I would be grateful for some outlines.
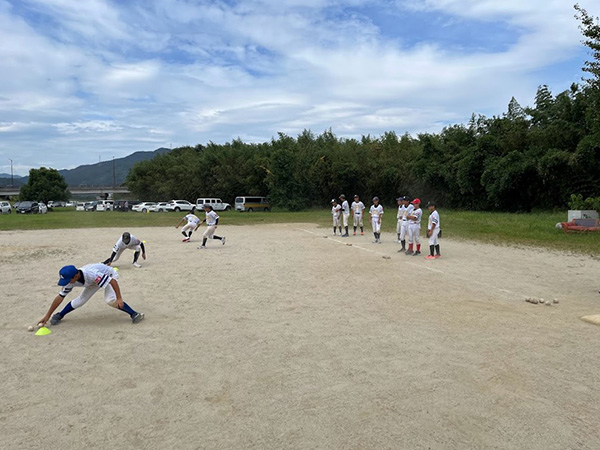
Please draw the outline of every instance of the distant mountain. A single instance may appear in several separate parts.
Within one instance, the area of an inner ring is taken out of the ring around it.
[[[112,186],[113,182],[117,187],[122,184],[132,167],[138,162],[151,159],[160,154],[171,151],[167,148],[159,148],[153,151],[139,151],[122,158],[117,158],[89,165],[85,165],[79,166],[73,169],[64,169],[58,171],[64,178],[68,185],[73,186]],[[2,173],[0,176],[0,187],[4,187],[11,186],[11,175]],[[25,184],[29,181],[27,176],[23,177],[14,175],[13,180],[14,186],[20,186]]]
[[[25,177],[17,176],[19,175],[14,175],[12,179],[10,174],[1,173],[3,174],[0,174],[0,187],[10,187],[11,183],[15,186],[19,187],[24,184],[26,183],[26,181]]]
[[[171,151],[167,148],[160,148],[153,151],[142,151],[136,152],[123,158],[115,158],[114,160],[104,161],[90,165],[84,165],[68,170],[59,170],[59,172],[65,179],[68,185],[73,186],[85,185],[104,186],[113,186],[113,167],[114,169],[114,184],[118,186],[122,184],[132,167],[138,162],[151,159],[160,154]]]

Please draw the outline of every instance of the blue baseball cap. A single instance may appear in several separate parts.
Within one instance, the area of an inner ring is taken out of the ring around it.
[[[72,265],[68,265],[60,269],[59,273],[60,277],[58,283],[59,286],[65,286],[70,283],[71,279],[78,273],[78,269],[74,266]]]

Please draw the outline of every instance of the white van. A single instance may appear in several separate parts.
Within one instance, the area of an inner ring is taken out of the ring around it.
[[[250,212],[259,211],[263,211],[267,212],[271,210],[271,205],[269,199],[265,197],[247,196],[241,196],[235,198],[235,209],[238,211],[245,211]]]
[[[0,201],[0,214],[11,214],[12,211],[10,203],[7,201]]]
[[[214,210],[219,211],[227,211],[231,210],[231,205],[227,203],[222,202],[221,198],[198,198],[196,201],[196,210],[203,210],[204,205],[208,205],[212,206]]]

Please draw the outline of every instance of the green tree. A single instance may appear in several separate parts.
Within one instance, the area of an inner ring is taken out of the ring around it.
[[[19,196],[20,200],[39,201],[46,203],[50,201],[68,201],[70,194],[67,190],[68,186],[62,175],[55,169],[42,167],[39,169],[31,169],[29,172],[29,178],[27,183],[21,187]]]

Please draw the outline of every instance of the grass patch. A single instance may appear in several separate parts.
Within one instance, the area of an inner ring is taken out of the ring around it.
[[[566,234],[555,228],[555,223],[566,220],[566,212],[539,212],[526,214],[459,211],[440,209],[440,214],[444,238],[471,240],[495,244],[524,245],[598,256],[600,235],[593,233],[574,233]],[[61,208],[44,215],[23,215],[13,214],[0,216],[0,231],[17,230],[86,228],[94,227],[103,228],[111,227],[123,229],[145,227],[175,226],[185,214],[173,212],[166,213],[104,212],[82,212],[67,208]],[[226,226],[283,223],[314,223],[331,230],[332,223],[330,209],[318,209],[300,212],[291,212],[274,209],[270,212],[241,213],[236,211],[220,212],[221,224]],[[395,232],[396,222],[396,208],[387,208],[382,227],[384,232]],[[429,212],[425,210],[422,227],[423,243],[425,240],[424,232]],[[371,233],[370,224],[365,223],[365,231]]]

